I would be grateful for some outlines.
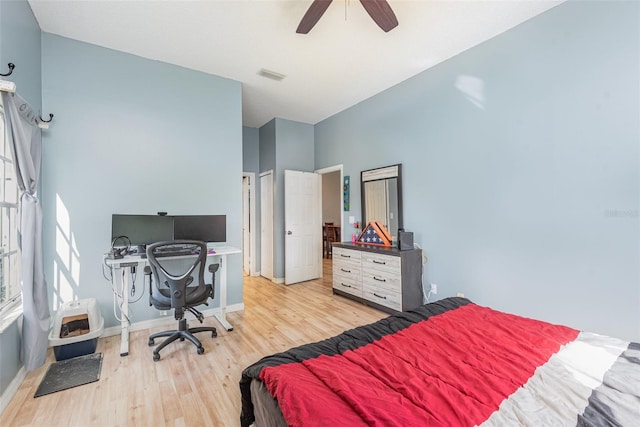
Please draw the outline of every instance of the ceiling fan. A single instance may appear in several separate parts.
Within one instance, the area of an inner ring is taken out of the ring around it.
[[[395,28],[398,24],[396,16],[386,0],[359,0],[367,12],[378,26],[384,31],[387,32]],[[312,29],[322,16],[333,0],[314,0],[302,19],[295,33],[306,34]]]

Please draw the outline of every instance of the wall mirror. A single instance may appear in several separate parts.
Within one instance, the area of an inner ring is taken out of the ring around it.
[[[378,221],[382,223],[396,241],[398,229],[403,228],[402,205],[402,197],[401,164],[394,165],[363,171],[361,173],[361,198],[362,220],[363,228],[369,221]]]

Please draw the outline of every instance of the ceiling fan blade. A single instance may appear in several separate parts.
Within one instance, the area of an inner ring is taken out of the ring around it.
[[[386,0],[359,0],[367,12],[381,29],[386,32],[390,31],[398,25],[397,19],[393,11]]]
[[[333,0],[314,0],[313,2],[303,17],[295,33],[306,34],[312,29],[322,16],[330,5]]]

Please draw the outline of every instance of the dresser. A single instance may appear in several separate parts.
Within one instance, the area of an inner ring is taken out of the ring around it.
[[[349,243],[333,243],[333,293],[350,298],[390,313],[409,310],[417,307],[423,304],[422,276],[422,253],[420,249],[401,251],[396,247],[384,247],[364,245]]]

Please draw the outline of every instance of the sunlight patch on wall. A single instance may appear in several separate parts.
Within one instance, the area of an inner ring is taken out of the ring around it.
[[[74,300],[79,296],[77,290],[80,277],[80,255],[71,228],[71,224],[69,212],[59,195],[56,195],[56,234],[55,238],[56,258],[54,261],[54,281],[53,285],[54,295],[53,307],[57,307],[66,302]]]
[[[70,218],[69,213],[66,207],[60,197],[58,193],[56,196],[56,220],[57,228],[66,236],[70,236]]]
[[[58,226],[56,229],[56,252],[59,258],[64,265],[68,268],[70,263],[68,257],[69,259],[69,254],[71,250],[70,244],[65,235]]]
[[[74,287],[67,277],[64,272],[65,269],[60,266],[58,262],[54,261],[54,269],[55,273],[54,280],[53,307],[58,308],[64,303],[70,301],[74,300],[75,292]]]
[[[455,86],[469,101],[480,109],[485,110],[484,83],[482,79],[473,76],[463,75],[459,75],[456,80]]]
[[[80,275],[80,267],[79,254],[75,240],[75,238],[72,233],[71,240],[71,258],[70,262],[71,262],[70,268],[71,274],[72,279],[76,284],[79,283]]]

